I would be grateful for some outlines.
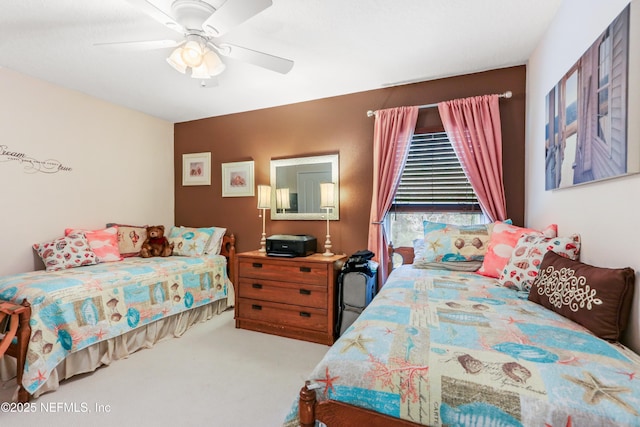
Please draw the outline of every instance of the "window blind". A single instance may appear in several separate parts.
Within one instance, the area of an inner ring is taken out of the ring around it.
[[[415,134],[412,140],[398,190],[394,200],[395,207],[423,208],[430,210],[448,211],[467,210],[480,210],[479,205],[472,187],[465,175],[461,165],[445,132],[427,133]]]

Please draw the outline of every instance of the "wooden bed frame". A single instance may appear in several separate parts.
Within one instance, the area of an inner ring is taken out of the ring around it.
[[[22,384],[22,379],[26,358],[28,344],[31,334],[30,320],[31,314],[31,310],[30,303],[25,299],[21,305],[11,304],[17,309],[13,312],[18,315],[18,325],[16,335],[17,340],[12,340],[4,354],[16,358],[17,362],[17,374],[16,378],[19,385],[18,398],[18,402],[26,403],[30,400],[31,396],[27,391]],[[227,257],[227,266],[229,279],[233,278],[234,271],[236,250],[235,245],[235,236],[233,234],[223,236],[220,255]],[[0,339],[0,345],[4,341]],[[4,356],[0,351],[0,357]],[[20,311],[20,307],[25,308]]]
[[[220,254],[227,258],[227,271],[228,277],[231,281],[234,277],[235,261],[236,252],[235,241],[235,234],[223,236]]]
[[[344,427],[364,425],[371,427],[415,427],[421,425],[415,423],[386,415],[370,410],[330,399],[321,402],[317,402],[315,390],[309,389],[310,381],[306,381],[299,394],[299,418],[301,427],[314,427],[316,420],[321,422],[330,427]],[[393,270],[393,255],[398,253],[402,258],[402,264],[412,264],[414,259],[414,252],[412,247],[401,247],[395,248],[389,246],[389,271]]]
[[[30,320],[31,314],[31,307],[29,302],[25,299],[21,305],[10,303],[3,303],[11,306],[13,314],[9,320],[11,329],[15,329],[15,340],[12,333],[7,333],[0,342],[3,344],[8,340],[8,346],[4,354],[12,357],[16,358],[17,362],[17,382],[20,386],[18,397],[18,402],[28,402],[30,395],[22,385],[22,380],[27,351],[28,344],[31,334]],[[17,314],[17,329],[15,323],[16,317]],[[3,355],[0,350],[0,358]]]

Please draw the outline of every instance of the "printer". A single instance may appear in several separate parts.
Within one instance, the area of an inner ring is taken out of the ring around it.
[[[315,237],[308,235],[281,235],[270,235],[266,240],[266,253],[268,256],[291,257],[304,257],[315,253],[317,248],[317,240]]]

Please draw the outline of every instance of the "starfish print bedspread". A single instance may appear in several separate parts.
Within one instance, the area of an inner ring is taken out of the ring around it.
[[[29,343],[23,379],[23,384],[29,393],[34,393],[48,378],[53,369],[68,355],[98,342],[115,337],[152,322],[227,297],[229,286],[226,270],[226,258],[218,255],[201,257],[130,258],[120,261],[51,272],[38,271],[0,277],[0,299],[21,303],[26,298],[31,303],[32,315],[30,323],[32,330]]]
[[[485,425],[498,426],[640,426],[640,357],[623,346],[601,340],[579,325],[526,299],[525,295],[499,285],[497,281],[472,273],[417,269],[407,264],[393,271],[384,287],[358,319],[334,344],[308,378],[316,388],[318,401],[332,399],[424,425],[471,426]],[[298,426],[297,399],[283,425]]]

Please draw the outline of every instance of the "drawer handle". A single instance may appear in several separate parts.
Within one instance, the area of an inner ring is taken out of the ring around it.
[[[300,294],[305,295],[311,295],[311,291],[306,289],[300,289],[299,292]]]
[[[311,268],[309,267],[300,267],[300,271],[303,272],[311,272]]]
[[[311,313],[305,312],[300,312],[300,316],[303,317],[309,318],[311,317]]]
[[[262,268],[263,264],[261,263],[254,263],[251,265],[255,268]]]
[[[255,289],[261,289],[263,288],[262,284],[257,283],[253,283],[252,286]]]
[[[261,305],[253,304],[252,305],[252,309],[255,310],[262,310],[262,306]]]

